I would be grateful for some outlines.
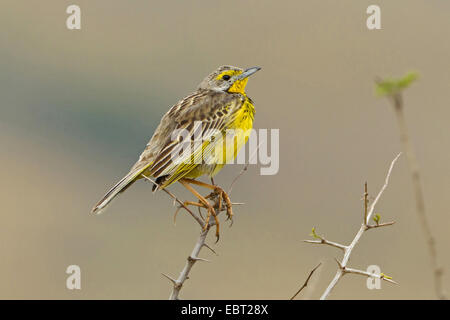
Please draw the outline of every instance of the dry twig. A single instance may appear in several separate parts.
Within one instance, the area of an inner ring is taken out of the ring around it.
[[[386,89],[385,86],[390,85],[393,80],[385,80],[377,79],[376,82],[380,89],[384,90],[383,95],[387,95],[393,106],[396,116],[400,133],[400,139],[405,152],[412,180],[416,204],[416,209],[429,251],[433,272],[435,292],[439,299],[447,299],[442,283],[443,271],[442,267],[439,265],[435,239],[428,220],[425,208],[425,203],[420,174],[419,166],[410,137],[408,130],[404,113],[404,107],[402,95],[403,90],[409,83],[405,86],[396,86]],[[403,78],[411,83],[418,76],[411,74]]]
[[[322,263],[320,262],[318,265],[311,270],[307,278],[304,283],[296,293],[292,296],[290,300],[294,300],[297,295],[305,288],[306,288],[310,279],[315,271],[320,267]]]

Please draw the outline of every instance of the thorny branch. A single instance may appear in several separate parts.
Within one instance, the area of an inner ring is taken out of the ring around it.
[[[178,300],[179,293],[184,283],[189,277],[189,273],[196,261],[204,261],[209,262],[207,259],[199,258],[199,254],[202,248],[206,247],[216,254],[214,250],[206,243],[206,238],[209,231],[211,227],[215,225],[215,221],[211,219],[206,229],[203,229],[204,223],[202,219],[197,215],[190,210],[183,202],[176,197],[173,193],[166,189],[161,189],[164,191],[177,203],[183,208],[200,224],[201,232],[191,253],[188,257],[185,265],[178,278],[175,279],[163,273],[161,274],[165,277],[173,284],[173,288],[169,298],[169,300]],[[145,179],[155,184],[156,184],[152,179],[144,175],[142,175]],[[218,209],[218,204],[216,201],[215,209]],[[219,214],[220,212],[216,213]]]
[[[315,271],[320,267],[322,263],[320,262],[318,265],[311,270],[307,278],[304,283],[296,293],[292,296],[290,300],[294,300],[297,295],[305,288],[306,288],[310,279]]]
[[[169,298],[169,300],[178,300],[180,291],[185,281],[189,278],[189,274],[196,261],[204,261],[209,262],[209,260],[203,259],[198,257],[200,252],[203,247],[207,247],[208,248],[215,253],[215,251],[209,247],[206,243],[206,238],[209,231],[211,227],[216,223],[211,219],[209,224],[205,230],[202,230],[200,235],[191,253],[188,257],[185,265],[178,278],[179,279],[174,279],[164,274],[163,275],[171,281],[173,285],[173,288]]]
[[[163,273],[161,274],[168,279],[173,285],[172,291],[168,300],[178,300],[180,291],[186,280],[189,279],[189,274],[196,261],[204,261],[208,262],[210,261],[199,257],[200,252],[203,247],[207,248],[217,255],[217,253],[205,242],[209,231],[215,224],[214,218],[210,220],[208,225],[204,230],[204,221],[201,216],[200,209],[199,212],[200,216],[194,213],[180,200],[171,192],[165,189],[161,189],[164,191],[182,208],[183,208],[199,223],[201,230],[200,234],[191,253],[188,257],[184,267],[177,279],[175,279]],[[251,155],[248,164],[247,162],[239,174],[235,177],[230,185],[228,194],[231,194],[232,188],[235,183],[248,169],[249,163],[259,148],[259,144],[256,151]],[[214,208],[218,216],[224,210],[226,210],[225,206],[221,206],[220,203],[219,197],[213,195],[209,198],[214,201]],[[156,184],[153,180],[146,176],[142,175],[146,180]],[[240,205],[243,203],[232,203],[232,205]]]
[[[376,224],[371,226],[369,222],[374,212],[377,203],[388,185],[390,176],[394,166],[401,154],[400,152],[393,160],[390,165],[384,184],[372,203],[370,207],[368,205],[369,201],[367,187],[367,183],[365,184],[364,193],[364,213],[363,222],[359,230],[352,241],[349,245],[343,245],[333,242],[327,240],[323,237],[316,234],[313,227],[313,237],[320,239],[316,241],[309,240],[305,240],[305,242],[309,243],[330,245],[331,246],[336,247],[344,251],[344,258],[340,261],[336,260],[339,267],[335,276],[322,295],[320,299],[323,300],[327,299],[333,289],[344,275],[350,273],[362,275],[369,277],[375,277],[391,283],[396,283],[391,278],[382,274],[380,275],[373,274],[363,271],[347,267],[347,265],[353,250],[360,239],[364,232],[371,229],[394,224],[394,222],[390,222],[381,224],[379,222],[379,218],[375,220]]]

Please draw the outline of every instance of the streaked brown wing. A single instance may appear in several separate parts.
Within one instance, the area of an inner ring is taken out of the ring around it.
[[[223,92],[209,91],[200,90],[196,92],[180,101],[167,112],[162,119],[160,124],[141,155],[139,161],[135,164],[133,168],[140,168],[148,166],[145,172],[156,178],[163,176],[167,176],[167,180],[171,182],[176,181],[197,166],[197,162],[191,163],[182,157],[173,159],[173,155],[176,155],[186,147],[186,143],[190,143],[193,150],[192,154],[198,156],[201,152],[202,144],[196,143],[190,139],[184,139],[177,137],[172,137],[172,133],[184,128],[188,133],[187,138],[200,136],[205,141],[211,138],[214,129],[222,132],[233,119],[234,112],[242,105],[242,97],[237,94],[231,94]],[[182,171],[177,170],[183,165]]]

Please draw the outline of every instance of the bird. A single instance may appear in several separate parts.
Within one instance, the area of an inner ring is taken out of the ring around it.
[[[219,223],[213,206],[192,185],[203,187],[212,190],[225,202],[228,218],[232,219],[233,215],[229,196],[222,188],[214,184],[213,178],[224,166],[236,157],[238,152],[245,144],[253,127],[255,108],[252,100],[247,95],[245,90],[249,77],[261,69],[260,67],[253,67],[245,69],[227,65],[221,66],[204,78],[195,91],[185,97],[171,107],[161,120],[138,160],[131,168],[128,173],[111,188],[92,209],[92,213],[100,214],[115,197],[127,189],[139,179],[146,178],[154,183],[153,190],[164,189],[176,182],[180,183],[197,198],[199,202],[184,202],[188,205],[194,205],[207,209],[208,214],[203,228],[207,228],[211,215],[215,218],[216,226],[216,236],[219,240]],[[212,184],[195,180],[204,175],[210,176]]]

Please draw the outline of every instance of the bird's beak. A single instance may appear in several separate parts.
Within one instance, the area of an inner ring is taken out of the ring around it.
[[[237,80],[241,80],[246,78],[250,76],[255,73],[261,69],[261,67],[252,67],[247,69],[241,74],[237,76]]]

